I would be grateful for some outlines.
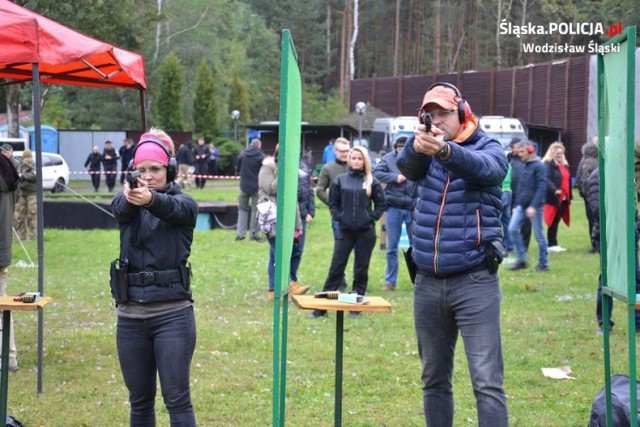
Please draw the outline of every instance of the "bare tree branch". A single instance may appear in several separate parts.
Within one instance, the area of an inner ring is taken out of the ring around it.
[[[349,80],[353,80],[355,73],[355,56],[354,51],[358,36],[359,26],[358,20],[359,18],[359,0],[354,0],[353,15],[353,32],[351,40],[349,47]]]
[[[173,37],[175,37],[183,33],[196,29],[200,24],[207,14],[208,11],[210,7],[210,5],[208,5],[201,15],[197,21],[193,26],[183,29],[172,34],[167,37],[166,43],[169,43]]]
[[[161,24],[160,20],[162,9],[162,1],[164,0],[157,0],[157,13],[158,19],[156,23],[155,49],[153,57],[153,61],[156,61],[158,57],[160,44],[161,28]]]

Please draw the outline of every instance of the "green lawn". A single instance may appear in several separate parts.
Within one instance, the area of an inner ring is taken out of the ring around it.
[[[108,280],[110,261],[118,255],[118,231],[78,231],[46,229],[45,233],[44,270],[45,293],[55,301],[45,308],[44,393],[37,395],[37,314],[25,312],[15,313],[20,370],[10,375],[9,412],[29,426],[124,426],[128,419],[127,393],[120,374],[115,348],[116,315],[110,299]],[[602,337],[596,336],[595,295],[599,265],[599,256],[584,253],[589,246],[583,203],[578,199],[572,206],[572,227],[560,227],[559,242],[569,251],[550,254],[550,272],[534,274],[531,270],[512,272],[501,268],[505,384],[512,426],[586,426],[592,401],[604,383]],[[235,242],[233,230],[196,231],[191,260],[195,270],[193,285],[199,338],[192,366],[192,395],[200,426],[265,426],[271,423],[273,304],[266,302],[268,244],[247,241]],[[414,336],[411,287],[405,268],[401,267],[398,291],[384,294],[385,252],[375,248],[370,270],[369,294],[387,297],[393,306],[392,313],[366,313],[358,319],[345,318],[343,426],[424,426],[420,380],[420,364]],[[291,306],[289,332],[286,421],[289,426],[325,426],[333,424],[335,313],[327,319],[307,319],[307,313]],[[307,244],[299,274],[302,283],[320,291],[328,269],[333,246],[328,209],[319,205],[316,218],[308,229]],[[455,372],[456,426],[478,425],[461,339],[459,341]],[[626,316],[623,305],[617,301],[614,318],[617,324],[612,339],[612,372],[628,373]],[[9,293],[37,290],[37,268],[10,268]],[[230,182],[191,192],[198,200],[235,200],[238,182]],[[577,380],[555,380],[543,377],[541,367],[570,366]],[[158,395],[158,425],[168,425],[168,417]],[[27,259],[20,244],[13,244],[14,264]],[[25,244],[32,259],[37,260],[35,243]],[[537,245],[532,241],[533,256],[537,256]]]

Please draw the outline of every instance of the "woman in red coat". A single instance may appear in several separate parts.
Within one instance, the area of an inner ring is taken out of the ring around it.
[[[550,251],[560,252],[566,250],[559,245],[557,240],[558,226],[561,220],[568,226],[570,226],[571,181],[571,176],[566,158],[564,145],[560,142],[554,142],[550,146],[542,160],[547,167],[547,189],[544,210],[544,218],[545,222],[548,227],[547,235],[548,245]]]

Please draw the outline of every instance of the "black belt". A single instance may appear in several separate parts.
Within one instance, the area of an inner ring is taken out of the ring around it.
[[[482,262],[475,266],[463,271],[450,273],[446,274],[435,274],[419,268],[417,268],[417,273],[423,276],[439,279],[451,278],[472,273],[482,271],[488,269],[487,262]]]
[[[180,270],[175,270],[157,271],[147,272],[131,273],[127,275],[128,283],[129,285],[138,286],[146,286],[150,285],[174,282],[182,282],[182,276]]]

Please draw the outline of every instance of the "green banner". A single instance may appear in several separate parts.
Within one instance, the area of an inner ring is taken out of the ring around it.
[[[298,175],[300,154],[301,134],[302,96],[301,78],[295,48],[289,30],[282,30],[279,132],[277,202],[276,240],[275,251],[275,288],[273,334],[273,426],[284,426],[285,416],[287,341],[288,319],[288,293],[290,278],[290,268],[297,211],[298,189]]]
[[[598,55],[598,137],[600,192],[600,218],[602,293],[625,302],[627,315],[629,376],[630,381],[629,394],[631,405],[630,427],[637,427],[636,348],[635,319],[636,289],[635,276],[637,257],[635,250],[635,215],[637,203],[634,184],[635,70],[636,27],[629,27],[608,42],[606,46],[619,45],[620,49],[613,49],[608,53]],[[613,427],[612,403],[609,317],[612,309],[611,303],[603,297],[602,306],[604,363],[607,427]]]
[[[636,299],[635,284],[635,212],[636,206],[634,180],[634,118],[635,74],[635,42],[631,43],[628,37],[632,31],[635,41],[635,27],[630,27],[623,33],[618,41],[612,40],[611,43],[619,43],[620,47],[619,52],[612,52],[599,56],[599,139],[600,185],[601,203],[600,216],[602,239],[603,292],[623,301],[634,303]]]

